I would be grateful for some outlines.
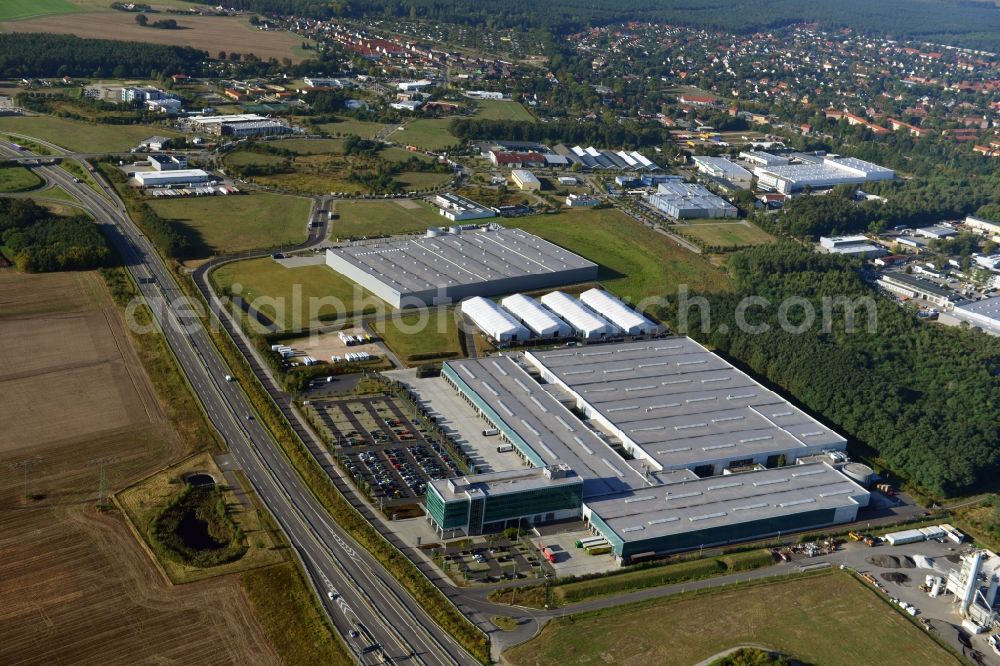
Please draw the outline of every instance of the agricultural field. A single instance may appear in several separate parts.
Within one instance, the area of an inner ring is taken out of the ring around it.
[[[42,139],[51,142],[75,152],[94,153],[127,151],[149,136],[156,135],[175,137],[182,134],[164,127],[144,125],[107,125],[87,123],[68,119],[48,116],[0,116],[0,131],[20,133]]]
[[[42,179],[25,167],[17,166],[6,167],[0,168],[0,192],[9,193],[21,192],[36,189],[43,184]]]
[[[747,644],[763,645],[809,663],[833,666],[852,666],[863,663],[884,666],[907,666],[911,664],[957,664],[961,663],[933,641],[928,635],[855,579],[837,570],[826,574],[663,599],[571,616],[549,622],[538,637],[505,653],[510,663],[520,666],[562,663],[656,664],[689,666],[732,646]]]
[[[368,237],[422,232],[432,226],[440,226],[448,221],[438,213],[438,208],[420,200],[397,199],[382,201],[351,201],[335,202],[333,212],[339,215],[339,219],[330,220],[330,237],[334,239]]]
[[[95,273],[25,275],[0,270],[0,342],[4,351],[0,364],[0,418],[4,424],[0,439],[0,587],[5,603],[0,616],[0,663],[133,663],[137,654],[156,654],[165,662],[280,663],[237,579],[227,578],[177,587],[167,584],[117,512],[98,512],[93,505],[98,489],[97,458],[114,457],[106,472],[111,490],[126,485],[169,462],[184,450],[183,440],[168,422],[104,285]],[[11,463],[37,456],[40,462],[31,470],[31,500],[24,499],[23,475],[10,471]]]
[[[709,248],[732,248],[771,243],[775,241],[774,237],[751,223],[745,221],[729,223],[701,223],[675,227],[674,231],[683,236],[692,239]]]
[[[451,134],[448,128],[451,119],[419,119],[406,123],[402,130],[398,130],[389,135],[389,139],[396,143],[404,145],[411,145],[423,150],[438,151],[449,149],[458,145],[460,141]]]
[[[450,308],[428,308],[422,313],[411,313],[399,314],[376,322],[375,329],[402,362],[413,365],[430,360],[427,355],[439,355],[438,358],[457,357],[462,355],[456,318],[454,310]]]
[[[97,38],[146,42],[192,47],[203,50],[214,56],[220,51],[246,53],[251,52],[265,60],[271,57],[279,59],[289,58],[296,62],[303,60],[301,52],[295,50],[302,42],[302,38],[286,31],[262,31],[252,28],[246,18],[226,17],[177,16],[178,24],[184,29],[162,30],[139,26],[133,13],[114,11],[93,11],[79,14],[64,14],[0,23],[0,29],[7,32],[21,32],[70,34],[85,38]]]
[[[212,273],[213,282],[221,292],[227,293],[237,285],[244,300],[252,303],[260,298],[259,312],[284,330],[300,330],[331,321],[364,311],[391,311],[391,306],[324,265],[315,265],[293,268],[288,268],[268,257],[229,263],[221,266]]]
[[[641,225],[614,209],[567,211],[556,215],[542,215],[509,220],[509,226],[521,228],[577,253],[600,265],[599,279],[609,290],[635,303],[650,297],[675,296],[680,285],[687,285],[690,291],[717,292],[731,290],[731,285],[726,275],[703,258],[676,245],[665,236]]]
[[[320,124],[315,127],[321,132],[333,136],[342,136],[355,135],[361,138],[371,138],[387,127],[386,125],[379,123],[356,120],[349,118],[344,118],[340,122]]]
[[[314,139],[296,138],[272,142],[269,145],[290,151],[300,155],[308,155],[328,153],[341,153],[343,149],[344,141],[339,139]],[[265,157],[263,154],[259,157]]]
[[[0,5],[0,21],[8,21],[43,16],[74,13],[80,11],[78,7],[66,0],[5,0]]]
[[[264,193],[254,194],[155,200],[148,203],[160,216],[195,230],[201,242],[202,255],[223,254],[297,244],[305,241],[312,202],[306,198]]]
[[[522,104],[513,101],[499,100],[476,100],[475,104],[478,107],[474,117],[482,119],[519,121],[533,123],[538,121]]]

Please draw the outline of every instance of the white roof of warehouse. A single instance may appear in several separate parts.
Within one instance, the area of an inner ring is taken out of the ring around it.
[[[624,541],[644,540],[738,523],[792,515],[798,513],[860,504],[855,498],[868,497],[867,491],[823,462],[809,464],[679,482],[663,486],[636,490],[625,494],[587,499],[587,506],[595,513]]]
[[[530,335],[527,329],[513,317],[491,300],[476,296],[463,301],[460,306],[461,311],[473,321],[477,326],[494,339],[515,336],[526,338]]]
[[[572,331],[571,327],[549,311],[544,308],[535,300],[523,294],[514,294],[504,298],[500,302],[503,307],[522,321],[535,333],[540,336],[569,335]]]
[[[595,311],[600,313],[611,322],[626,332],[633,332],[637,330],[644,330],[649,331],[656,326],[646,318],[614,296],[601,289],[593,288],[580,294],[580,300]]]
[[[704,156],[693,156],[692,159],[697,165],[704,165],[718,170],[724,173],[727,178],[737,180],[749,180],[752,176],[751,172],[726,158],[722,157]]]
[[[689,338],[676,337],[658,340],[567,350],[525,352],[525,357],[535,365],[545,368],[665,468],[694,466],[710,460],[747,458],[786,451],[808,454],[827,448],[843,448],[847,440]]]
[[[572,327],[587,334],[604,333],[612,334],[617,332],[617,327],[598,314],[587,308],[576,299],[560,291],[555,291],[544,295],[541,299],[542,304],[549,308],[569,323]]]

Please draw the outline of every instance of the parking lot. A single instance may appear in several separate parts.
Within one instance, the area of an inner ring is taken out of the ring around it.
[[[468,584],[489,584],[503,581],[542,577],[552,572],[552,568],[544,559],[530,541],[523,540],[513,541],[503,537],[495,536],[475,541],[468,539],[453,542],[437,552],[435,558],[438,563],[446,573],[458,582]]]
[[[360,488],[369,491],[372,499],[384,507],[398,507],[402,505],[415,505],[424,494],[428,480],[446,478],[462,474],[462,470],[443,446],[428,438],[428,432],[405,411],[403,402],[387,396],[334,400],[311,401],[310,407],[316,420],[329,432],[334,451]]]

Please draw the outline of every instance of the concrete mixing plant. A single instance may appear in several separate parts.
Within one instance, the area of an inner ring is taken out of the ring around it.
[[[962,567],[948,575],[947,590],[953,594],[959,607],[959,612],[965,620],[964,624],[977,633],[993,626],[998,618],[996,606],[998,587],[1000,587],[1000,557],[989,551],[979,550],[962,556]]]

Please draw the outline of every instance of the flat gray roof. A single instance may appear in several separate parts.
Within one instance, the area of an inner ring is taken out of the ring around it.
[[[956,293],[942,287],[933,281],[917,277],[903,272],[894,271],[883,273],[882,279],[912,288],[916,291],[920,291],[945,298],[956,298]]]
[[[470,495],[497,496],[556,486],[580,484],[583,479],[572,470],[565,476],[546,477],[544,467],[535,467],[516,470],[486,473],[434,480],[430,482],[445,501],[454,501],[468,498]]]
[[[858,503],[854,498],[867,496],[868,492],[824,462],[808,464],[687,481],[588,500],[587,507],[595,513],[624,541],[646,540],[698,530],[825,509],[833,509]]]
[[[493,409],[509,428],[524,440],[545,465],[566,464],[584,479],[583,498],[650,486],[641,472],[632,467],[601,438],[508,356],[446,361],[455,373],[482,401]]]
[[[596,268],[596,264],[543,239],[518,229],[489,228],[453,234],[338,247],[327,250],[403,294],[442,287],[481,283],[513,277],[553,273],[584,268]]]
[[[550,374],[665,468],[689,467],[723,458],[732,460],[801,449],[803,454],[830,447],[842,449],[847,440],[689,338],[675,337],[650,341],[526,353],[527,360]]]
[[[1000,320],[1000,296],[996,296],[956,306],[955,309],[977,315],[981,317],[996,320]]]

